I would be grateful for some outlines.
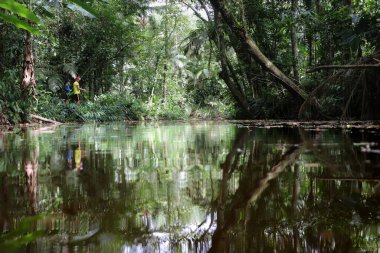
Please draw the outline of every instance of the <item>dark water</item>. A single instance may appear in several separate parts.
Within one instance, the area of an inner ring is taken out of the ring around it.
[[[0,134],[0,252],[374,252],[380,249],[380,130],[340,129],[321,130],[294,128],[258,128],[229,123],[205,123],[176,123],[133,125],[116,124],[102,125],[62,126],[58,128],[22,131],[14,134]]]

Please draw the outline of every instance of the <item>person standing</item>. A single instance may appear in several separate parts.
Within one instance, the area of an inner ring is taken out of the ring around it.
[[[79,81],[81,80],[80,76],[78,76],[75,78],[75,82],[73,84],[73,91],[75,99],[78,105],[79,103],[80,105],[80,95],[81,91],[86,91],[80,87]]]
[[[66,98],[66,103],[69,102],[72,91],[72,87],[70,82],[68,79],[67,82],[66,82],[64,87]]]

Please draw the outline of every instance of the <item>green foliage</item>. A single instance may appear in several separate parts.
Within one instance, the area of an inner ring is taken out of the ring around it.
[[[21,17],[37,23],[40,22],[39,18],[33,13],[26,8],[26,7],[19,3],[13,0],[2,0],[0,3],[0,15],[0,19],[1,19],[17,27],[28,31],[37,35],[39,34],[39,31],[27,22],[21,19],[19,19],[16,15],[20,16]],[[17,14],[15,15],[9,15],[1,11],[4,9],[11,12],[12,13]]]
[[[5,71],[3,76],[0,77],[0,110],[7,118],[10,123],[16,124],[21,122],[20,114],[22,113],[25,106],[26,101],[20,100],[20,91],[17,87],[16,81],[18,72],[10,70]]]
[[[127,113],[128,109],[131,105],[132,102],[130,97],[127,97],[122,95],[108,94],[104,94],[94,98],[94,101],[90,102],[90,101],[83,105],[76,108],[81,115],[88,121],[121,121],[125,120]]]
[[[185,119],[191,116],[212,117],[212,115],[223,115],[229,106],[215,106],[223,97],[226,90],[218,77],[219,68],[207,37],[207,31],[211,27],[203,27],[193,32],[191,26],[195,21],[182,13],[180,6],[175,4],[154,8],[148,12],[146,8],[149,1],[137,3],[129,3],[119,0],[112,0],[106,5],[100,5],[97,1],[84,5],[79,1],[72,1],[76,6],[63,4],[69,8],[51,8],[42,2],[35,9],[39,14],[45,8],[55,19],[45,18],[44,34],[34,38],[34,52],[37,57],[35,68],[37,84],[37,100],[34,104],[34,112],[44,117],[64,122],[79,121],[103,121],[124,120]],[[64,102],[63,84],[77,75],[82,76],[81,87],[88,90],[82,94],[83,101],[80,106]],[[188,36],[188,55],[182,55],[183,43],[179,44]],[[88,18],[84,10],[96,14],[96,18]],[[21,63],[22,50],[17,58]],[[22,37],[20,33],[21,44],[16,48],[22,48]],[[3,41],[10,41],[11,35]],[[9,118],[15,118],[12,113]],[[208,53],[205,57],[200,54]]]
[[[13,122],[20,122],[19,114],[32,102],[35,111],[45,117],[63,121],[107,121],[129,119],[185,119],[191,117],[240,117],[243,113],[232,97],[229,89],[221,79],[219,43],[215,39],[217,31],[214,22],[201,21],[183,11],[183,7],[178,1],[169,1],[156,6],[150,1],[135,1],[111,0],[106,2],[95,0],[90,1],[70,0],[64,1],[59,6],[44,0],[33,2],[31,10],[13,0],[5,0],[0,4],[2,20],[11,19],[27,24],[42,34],[33,38],[33,51],[35,55],[35,72],[38,89],[37,101],[19,102],[19,90],[11,95],[5,83],[11,83],[18,87],[21,82],[19,73],[23,66],[24,33],[5,23],[0,32],[0,73],[4,95],[0,97],[3,114]],[[352,1],[351,5],[338,1],[332,1],[319,6],[317,2],[299,1],[296,13],[292,10],[290,1],[243,1],[236,4],[226,4],[228,10],[234,17],[240,28],[244,29],[257,43],[262,52],[288,76],[292,77],[295,72],[290,37],[291,26],[296,24],[296,36],[299,52],[300,87],[312,93],[331,72],[326,71],[314,76],[306,73],[306,69],[320,64],[349,64],[373,56],[380,49],[379,17],[378,4],[373,1]],[[233,36],[225,24],[221,24],[231,76],[236,86],[254,110],[252,117],[294,117],[299,107],[273,79],[241,49],[245,46],[237,37]],[[354,87],[341,78],[327,87],[324,92],[318,93],[323,113],[337,117],[351,97],[350,89]],[[83,95],[85,99],[79,107],[64,102],[63,84],[77,75],[82,76],[81,87],[87,90]],[[364,97],[354,96],[350,108],[360,105],[364,107],[371,94],[377,94],[376,82],[368,81],[368,87],[358,89]],[[376,80],[376,73],[367,77]]]
[[[44,235],[45,231],[40,230],[40,231],[33,229],[34,224],[39,220],[40,220],[44,217],[41,215],[35,215],[37,216],[26,217],[22,218],[19,222],[17,228],[8,233],[4,233],[0,234],[0,248],[6,252],[17,252],[22,247],[36,240]]]
[[[175,101],[171,100],[166,103],[155,102],[151,103],[146,103],[142,100],[136,99],[131,96],[112,94],[103,94],[94,98],[94,101],[88,102],[79,106],[74,106],[74,110],[77,110],[83,118],[87,121],[109,122],[112,121],[137,120],[172,119],[183,119],[186,115],[181,106]]]
[[[293,98],[288,94],[285,95],[281,93],[276,94],[278,95],[267,94],[269,95],[264,98],[260,98],[256,99],[252,105],[255,113],[254,117],[257,118],[272,119],[270,118],[286,119],[291,118],[295,119],[298,115],[298,108],[294,104]]]
[[[9,15],[0,11],[0,19],[13,25],[18,28],[23,29],[27,31],[36,35],[40,35],[40,30],[35,28],[31,23],[32,22],[39,24],[41,19],[34,13],[27,8],[23,5],[14,0],[2,0],[0,3],[0,8],[4,9],[12,13]],[[89,4],[83,1],[79,0],[66,0],[72,3],[67,5],[70,9],[80,11],[84,15],[90,17],[94,17],[97,15],[97,11]],[[42,0],[37,2],[31,3],[29,9],[33,3],[37,13],[43,16],[50,18],[55,17],[50,11],[50,6],[62,6],[58,3],[50,3],[46,1]],[[21,20],[17,16],[27,19],[28,21]]]
[[[54,96],[53,97],[53,93],[45,90],[38,90],[37,93],[38,100],[36,101],[34,109],[35,113],[43,117],[62,122],[64,122],[68,121],[68,122],[77,120],[77,118],[72,116],[71,115],[67,108],[67,106],[65,102],[61,99]]]
[[[33,13],[31,12],[25,7],[17,2],[13,0],[2,0],[2,2],[0,2],[0,7],[7,10],[12,12],[20,16],[21,17],[28,19],[35,22],[39,22],[39,18]]]
[[[227,101],[223,102],[216,100],[211,100],[205,101],[203,107],[197,106],[187,101],[181,96],[169,97],[165,103],[157,98],[148,103],[140,99],[137,99],[130,95],[114,94],[103,94],[95,97],[93,101],[82,102],[79,106],[72,101],[68,102],[53,96],[52,92],[44,91],[38,91],[38,102],[34,109],[35,113],[41,116],[61,122],[73,122],[77,121],[94,122],[105,122],[131,120],[158,120],[167,119],[178,120],[192,118],[212,119],[215,118],[233,118],[236,113],[233,104]]]
[[[191,117],[198,119],[233,119],[237,118],[238,112],[238,110],[234,104],[229,101],[221,101],[217,100],[215,101],[209,100],[211,101],[205,101],[205,106],[193,108],[193,110],[191,114]]]
[[[70,8],[75,10],[77,9],[84,15],[89,17],[93,17],[97,16],[97,11],[89,4],[83,1],[79,0],[68,0],[77,6],[76,7],[75,9],[74,6],[69,6]]]

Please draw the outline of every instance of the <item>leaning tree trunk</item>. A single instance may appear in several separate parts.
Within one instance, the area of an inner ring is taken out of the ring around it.
[[[235,74],[232,66],[228,62],[225,45],[224,43],[223,32],[219,31],[220,27],[219,21],[220,19],[220,15],[216,9],[215,14],[215,24],[217,28],[216,31],[216,44],[219,49],[219,54],[220,62],[222,69],[220,76],[225,82],[237,104],[243,109],[245,116],[252,117],[253,115],[248,102],[242,91],[239,86],[238,81],[236,77],[234,78]]]
[[[32,47],[32,36],[30,32],[26,32],[26,36],[24,46],[23,72],[21,88],[21,100],[22,106],[21,119],[23,123],[27,123],[30,108],[29,103],[31,99],[35,97],[35,88],[36,86],[34,70],[34,59]]]
[[[211,4],[213,5],[214,9],[220,12],[225,22],[229,27],[234,34],[241,40],[247,51],[255,61],[263,67],[270,73],[279,80],[283,87],[287,89],[290,93],[301,101],[305,101],[309,95],[294,83],[295,82],[286,75],[263,54],[258,47],[253,39],[249,36],[245,30],[237,25],[234,19],[227,11],[223,0],[210,0]]]

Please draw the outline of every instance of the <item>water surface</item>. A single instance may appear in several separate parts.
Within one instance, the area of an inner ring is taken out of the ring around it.
[[[274,252],[372,252],[380,250],[380,131],[367,129],[320,129],[291,127],[277,128],[254,127],[237,123],[198,122],[194,123],[158,123],[131,125],[121,124],[89,125],[70,125],[53,128],[31,129],[10,134],[0,134],[0,252]]]

